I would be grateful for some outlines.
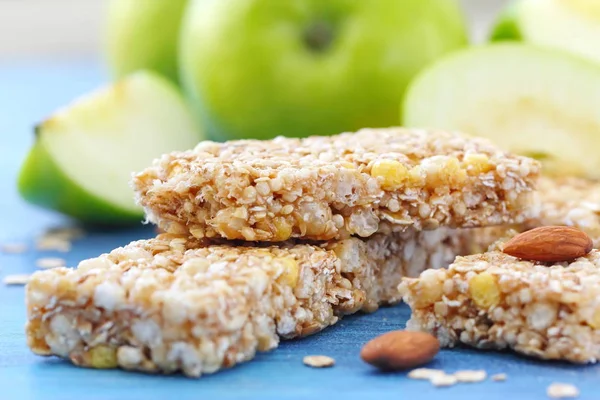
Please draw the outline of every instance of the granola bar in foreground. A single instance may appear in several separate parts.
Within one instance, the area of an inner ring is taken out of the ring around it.
[[[402,276],[416,276],[424,269],[446,267],[463,246],[451,230],[439,230],[427,232],[404,232],[391,235],[376,235],[365,241],[355,238],[319,245],[284,243],[277,247],[218,245],[204,245],[199,241],[188,241],[182,236],[163,234],[154,239],[135,242],[94,259],[82,261],[77,269],[58,268],[33,274],[26,290],[28,321],[26,330],[28,345],[37,354],[63,356],[78,365],[99,368],[117,368],[168,373],[181,370],[187,375],[196,377],[252,359],[257,351],[266,351],[277,347],[280,338],[292,338],[311,334],[337,322],[341,316],[359,311],[375,311],[380,304],[395,303],[400,300],[397,288]]]
[[[431,270],[423,272],[419,278],[405,278],[399,288],[404,301],[412,308],[411,318],[407,324],[407,329],[430,332],[438,337],[442,346],[452,347],[460,343],[483,349],[511,349],[517,352],[542,359],[564,360],[576,363],[596,363],[600,357],[600,251],[594,250],[587,255],[570,262],[548,264],[521,260],[498,251],[458,258],[447,270]]]
[[[193,150],[168,154],[155,161],[153,166],[136,175],[133,182],[140,203],[145,209],[149,220],[171,233],[189,233],[197,238],[216,237],[254,241],[284,241],[290,238],[326,240],[354,235],[367,237],[377,232],[401,231],[410,226],[418,230],[430,230],[442,226],[455,228],[520,223],[526,218],[524,211],[540,169],[538,161],[503,152],[487,140],[448,132],[395,128],[369,129],[327,137],[312,137],[301,139],[279,137],[269,141],[245,140],[222,143],[202,142]]]

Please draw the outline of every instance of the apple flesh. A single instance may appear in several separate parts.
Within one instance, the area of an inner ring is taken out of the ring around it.
[[[355,130],[364,126],[376,127],[398,125],[397,106],[409,81],[421,68],[440,56],[468,44],[465,25],[459,5],[453,0],[371,0],[367,1],[321,0],[282,1],[276,0],[209,0],[190,3],[184,19],[180,47],[181,78],[185,89],[213,139],[269,138],[279,135],[301,137],[311,135],[326,135]]]
[[[178,70],[177,57],[180,26],[182,17],[188,0],[111,0],[108,7],[107,36],[107,53],[109,66],[114,77],[121,78],[129,74],[143,69],[158,72],[176,82],[178,81]]]
[[[596,62],[600,62],[600,1],[596,0],[520,0],[509,5],[498,21],[491,35],[492,41],[515,40],[521,40],[534,44],[568,51]]]
[[[458,52],[436,63],[421,73],[410,86],[403,107],[403,123],[408,126],[446,129],[489,138],[507,150],[537,158],[543,162],[546,172],[556,175],[577,175],[593,178],[600,178],[600,108],[600,66],[581,58],[559,51],[520,44],[496,44]]]
[[[166,152],[191,148],[203,138],[182,97],[173,84],[159,75],[148,72],[139,72],[113,85],[90,94],[64,109],[59,111],[36,127],[36,140],[22,168],[18,182],[19,190],[23,198],[34,204],[61,212],[87,223],[100,224],[125,224],[142,220],[143,212],[135,203],[133,192],[129,185],[132,173],[150,165],[153,159]]]

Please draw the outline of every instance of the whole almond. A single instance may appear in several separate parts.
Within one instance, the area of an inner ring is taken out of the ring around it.
[[[570,261],[587,254],[593,249],[593,243],[589,236],[584,232],[576,228],[564,226],[546,226],[533,229],[522,233],[514,237],[504,244],[503,252],[512,256],[526,260],[546,262],[553,262]]]
[[[432,360],[439,351],[440,345],[438,339],[427,333],[423,332],[401,331],[392,331],[377,337],[373,339],[363,346],[360,355],[364,361],[378,368],[385,370],[398,370],[412,368],[420,366]]]

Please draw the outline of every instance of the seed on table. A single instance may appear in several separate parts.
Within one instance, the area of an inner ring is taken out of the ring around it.
[[[561,399],[564,398],[575,398],[579,396],[579,392],[578,388],[573,385],[569,384],[561,383],[552,383],[547,389],[547,395],[551,398]]]
[[[410,371],[407,376],[411,379],[418,379],[431,380],[434,376],[441,375],[445,375],[445,372],[442,370],[426,368],[417,368],[415,369]]]
[[[36,261],[36,266],[40,268],[47,269],[56,268],[65,266],[66,263],[64,259],[60,258],[46,257],[48,258],[41,258],[37,260]]]
[[[457,378],[458,382],[467,383],[472,383],[484,381],[486,379],[487,375],[486,371],[482,370],[464,370],[460,371],[456,371],[453,375]]]
[[[12,275],[8,275],[3,279],[3,283],[6,285],[23,285],[27,284],[30,278],[30,274],[14,274]]]
[[[85,231],[78,227],[54,227],[56,228],[51,228],[45,231],[41,236],[41,238],[51,238],[62,239],[68,241],[81,238],[81,237],[85,236]]]
[[[507,379],[507,375],[504,373],[500,373],[498,374],[492,375],[491,378],[494,381],[499,382],[504,381]]]
[[[458,379],[453,375],[441,374],[440,375],[436,375],[431,377],[430,381],[434,386],[439,387],[446,387],[451,386],[457,383]]]
[[[36,241],[36,249],[41,251],[48,250],[53,250],[65,253],[71,251],[71,242],[62,238],[52,237],[42,237]]]
[[[26,252],[28,248],[26,244],[20,243],[8,243],[0,245],[0,252],[10,254],[20,254]]]
[[[303,359],[303,363],[308,366],[315,368],[322,368],[331,367],[335,364],[335,360],[330,357],[322,355],[313,355],[309,356],[305,356]]]
[[[374,366],[383,370],[399,370],[417,367],[425,364],[432,360],[439,351],[440,345],[438,339],[428,333],[423,332],[403,331],[392,331],[377,337],[368,342],[362,349],[360,354],[362,359],[366,362]]]

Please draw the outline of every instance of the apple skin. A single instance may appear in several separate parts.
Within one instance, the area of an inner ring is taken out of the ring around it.
[[[180,25],[188,0],[111,0],[108,9],[107,34],[107,46],[106,50],[109,66],[114,78],[121,78],[140,69],[152,70],[167,77],[173,81],[178,82],[178,70],[177,59]]]
[[[56,164],[43,146],[37,138],[22,167],[18,180],[18,189],[21,196],[30,203],[71,216],[84,223],[95,225],[109,225],[113,226],[128,225],[141,222],[143,218],[143,211],[135,212],[118,208],[90,194],[70,179]]]
[[[269,0],[202,0],[190,2],[183,23],[180,46],[180,62],[182,84],[211,138],[217,140],[252,138],[265,139],[281,135],[296,137],[334,134],[366,127],[398,125],[398,105],[411,78],[423,67],[440,56],[468,44],[465,22],[458,3],[451,0],[299,0],[291,1]]]
[[[510,41],[508,40],[520,41],[524,39],[518,21],[518,8],[519,2],[513,1],[501,12],[491,32],[490,37],[490,41]]]

